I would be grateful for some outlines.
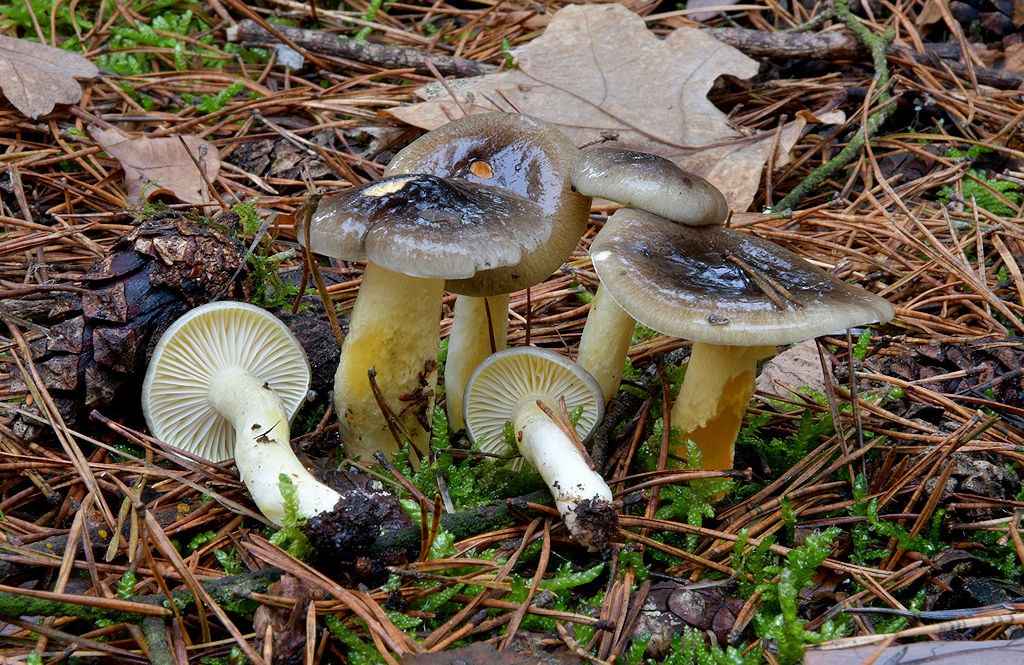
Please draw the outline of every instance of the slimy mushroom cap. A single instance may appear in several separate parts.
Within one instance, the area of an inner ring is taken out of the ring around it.
[[[672,161],[657,155],[609,146],[593,146],[582,151],[573,171],[572,179],[574,187],[582,194],[611,200],[628,208],[643,210],[688,226],[722,225],[728,216],[729,208],[724,195],[713,185],[702,177],[681,168]]]
[[[546,233],[536,228],[535,220],[543,214],[539,205],[508,190],[459,179],[449,179],[427,174],[395,175],[358,188],[346,190],[321,201],[309,219],[309,248],[316,253],[341,259],[370,261],[386,269],[414,277],[449,279],[468,278],[483,270],[518,263],[524,254],[534,251],[546,238]],[[305,242],[304,229],[298,229],[299,242]]]
[[[428,174],[505,190],[536,204],[540,209],[533,219],[529,244],[516,262],[494,263],[471,278],[448,278],[445,288],[454,293],[481,297],[513,292],[540,282],[558,269],[576,246],[586,227],[591,200],[571,187],[571,171],[579,153],[575,145],[553,126],[526,115],[515,113],[492,112],[465,116],[431,131],[411,143],[394,157],[385,171],[386,176],[415,173]]]
[[[718,226],[686,227],[638,210],[618,209],[590,247],[595,271],[618,305],[636,320],[661,333],[698,342],[740,346],[788,344],[854,326],[890,320],[895,312],[888,301],[857,287],[842,282],[793,253],[769,241]]]

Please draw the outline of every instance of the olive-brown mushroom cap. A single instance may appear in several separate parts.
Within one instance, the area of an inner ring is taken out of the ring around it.
[[[399,152],[388,165],[385,175],[424,173],[505,189],[539,206],[540,213],[534,220],[537,243],[526,249],[518,262],[495,265],[482,270],[471,279],[448,279],[446,289],[455,293],[474,296],[486,296],[512,292],[540,282],[558,269],[576,246],[587,224],[590,205],[589,198],[574,191],[571,185],[571,172],[579,152],[576,146],[555,128],[530,116],[513,113],[492,112],[466,116],[427,133]]]
[[[716,187],[702,177],[684,170],[673,162],[661,156],[609,146],[595,146],[583,150],[573,170],[572,180],[575,188],[583,194],[610,200],[627,207],[646,211],[688,226],[720,225],[726,220],[729,210],[725,197]]]
[[[546,241],[546,233],[536,227],[535,220],[543,214],[539,205],[508,190],[458,179],[443,178],[428,174],[390,176],[375,183],[347,190],[322,200],[309,218],[309,248],[316,253],[347,260],[367,260],[389,270],[415,277],[457,279],[470,277],[480,271],[515,264]],[[305,229],[300,227],[296,232],[301,243],[305,243]]]
[[[664,334],[710,344],[745,346],[787,344],[867,323],[888,321],[895,313],[889,301],[837,279],[797,255],[769,241],[717,226],[687,227],[641,211],[623,208],[615,212],[590,247],[595,271],[618,305],[637,321]]]

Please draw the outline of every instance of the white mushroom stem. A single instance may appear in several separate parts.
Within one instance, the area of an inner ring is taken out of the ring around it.
[[[702,455],[701,468],[709,470],[723,470],[732,468],[734,445],[746,410],[755,389],[756,361],[775,354],[775,346],[728,346],[694,342],[684,379],[671,412],[671,425],[682,430],[683,440],[692,440],[700,448]],[[675,451],[685,458],[686,450]]]
[[[552,493],[558,510],[571,537],[577,542],[588,547],[594,548],[594,538],[579,521],[577,512],[581,503],[589,499],[600,506],[611,506],[612,492],[601,475],[591,469],[576,443],[537,405],[536,395],[523,399],[514,411],[512,421],[520,452],[525,460],[536,468]]]
[[[606,404],[618,392],[636,321],[618,305],[603,286],[599,286],[590,308],[581,338],[576,362],[593,376],[601,387]]]
[[[503,294],[484,298],[460,295],[456,298],[445,366],[445,395],[450,433],[464,429],[463,406],[466,385],[475,367],[494,352],[507,347],[509,294]]]
[[[235,462],[242,480],[260,511],[274,524],[280,526],[285,512],[284,502],[279,486],[279,474],[286,474],[292,479],[297,493],[299,515],[309,517],[332,510],[340,497],[337,492],[316,480],[297,459],[290,445],[290,428],[288,418],[281,400],[270,387],[241,368],[235,367],[220,371],[212,383],[210,398],[215,409],[233,425],[235,432]]]
[[[444,279],[411,277],[367,262],[358,296],[351,313],[349,332],[342,345],[340,359],[335,378],[335,399],[342,443],[347,456],[368,459],[379,449],[389,456],[399,450],[399,441],[410,441],[414,450],[424,454],[428,451],[431,420],[437,375],[437,358],[441,309]],[[384,411],[374,393],[368,372],[372,367],[375,372],[374,380]]]

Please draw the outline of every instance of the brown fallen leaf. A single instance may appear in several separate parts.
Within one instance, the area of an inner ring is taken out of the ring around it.
[[[98,69],[93,63],[81,55],[46,45],[15,38],[0,35],[0,88],[7,99],[18,111],[30,118],[36,119],[50,112],[56,104],[74,104],[81,98],[82,89],[76,78],[92,78],[98,75]]]
[[[810,388],[822,395],[827,394],[828,388],[826,382],[832,383],[831,371],[828,379],[824,376],[816,342],[814,339],[801,342],[782,352],[764,364],[756,380],[757,390],[769,395],[773,395],[783,399],[793,399],[791,391],[800,388]]]
[[[1006,46],[1005,51],[1005,56],[1003,66],[1006,70],[1019,73],[1024,72],[1024,44],[1015,44]],[[1024,13],[1024,8],[1021,12]]]
[[[569,5],[558,11],[545,32],[517,53],[517,69],[447,83],[459,100],[453,100],[446,89],[434,83],[416,93],[429,101],[388,111],[400,120],[430,130],[468,111],[517,110],[554,124],[579,145],[599,140],[606,134],[617,135],[622,146],[666,156],[684,168],[703,175],[721,189],[735,210],[747,210],[756,192],[761,171],[771,156],[776,167],[784,164],[805,123],[798,118],[775,131],[746,135],[733,128],[727,116],[713,105],[706,95],[722,74],[746,79],[758,73],[757,62],[697,29],[679,28],[662,39],[648,30],[642,18],[619,4]]]
[[[172,196],[183,202],[196,204],[209,203],[207,183],[215,179],[219,172],[220,165],[219,152],[215,146],[193,135],[154,138],[134,137],[115,128],[103,128],[90,125],[89,132],[103,150],[120,162],[125,172],[126,192],[130,202],[148,201],[161,196]],[[203,165],[206,179],[201,175],[197,163]]]

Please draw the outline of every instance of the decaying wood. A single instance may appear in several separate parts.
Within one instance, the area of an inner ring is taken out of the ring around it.
[[[730,45],[755,58],[788,58],[831,61],[864,59],[869,53],[850,33],[835,31],[807,32],[769,32],[740,28],[710,28],[706,31],[722,42]],[[923,52],[914,50],[902,45],[891,45],[888,50],[889,57],[908,64],[929,65],[940,65],[962,80],[967,79],[969,70],[962,64],[963,54],[957,45],[949,43],[925,43]],[[1024,83],[1024,73],[1008,70],[997,70],[975,65],[971,70],[980,84],[1002,89],[1013,89]]]
[[[353,39],[323,31],[283,27],[275,27],[280,33],[295,44],[315,53],[343,58],[385,69],[409,69],[422,74],[432,74],[431,68],[442,74],[460,78],[485,75],[497,71],[496,65],[458,57],[424,53],[409,49]],[[819,59],[833,61],[866,58],[868,52],[850,33],[837,31],[805,32],[770,32],[740,28],[707,28],[707,32],[717,39],[755,58],[790,58],[808,60]],[[963,79],[969,71],[961,62],[963,54],[956,45],[947,43],[924,43],[924,52],[914,51],[904,46],[894,45],[888,50],[891,56],[910,63],[934,64],[941,60],[950,72]],[[976,66],[971,69],[979,83],[1002,89],[1012,89],[1024,83],[1024,73]],[[246,18],[233,28],[232,39],[248,45],[272,44],[280,40],[256,22]]]

